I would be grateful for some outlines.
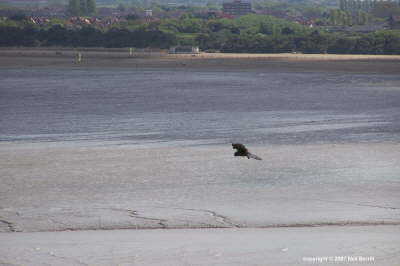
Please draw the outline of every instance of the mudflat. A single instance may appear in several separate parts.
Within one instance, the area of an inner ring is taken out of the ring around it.
[[[343,55],[321,54],[237,54],[215,53],[203,53],[190,55],[182,54],[170,54],[158,51],[154,52],[144,51],[129,53],[129,49],[117,49],[91,48],[81,49],[51,48],[47,49],[39,48],[35,49],[23,48],[1,48],[0,53],[0,67],[62,67],[85,68],[136,68],[140,69],[147,68],[170,69],[218,70],[223,71],[227,68],[231,70],[250,71],[256,70],[305,72],[310,71],[322,71],[396,74],[400,73],[400,55]],[[81,62],[77,62],[77,53],[81,53]]]

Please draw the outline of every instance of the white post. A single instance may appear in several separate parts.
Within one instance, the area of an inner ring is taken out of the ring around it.
[[[77,57],[77,63],[81,63],[82,59],[82,55],[81,52],[78,52]]]

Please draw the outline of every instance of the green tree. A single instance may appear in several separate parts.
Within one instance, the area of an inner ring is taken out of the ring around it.
[[[338,24],[339,16],[339,12],[340,11],[332,9],[334,10],[330,10],[329,15],[329,21],[330,25],[336,25]]]
[[[72,16],[81,16],[92,15],[96,13],[96,1],[94,0],[69,0],[68,9],[68,14]]]
[[[62,8],[64,5],[64,1],[62,0],[49,0],[49,6],[58,8]]]
[[[70,41],[71,33],[63,26],[59,25],[55,25],[53,26],[47,30],[42,30],[41,32],[41,36],[40,38],[43,43],[44,46],[68,46],[70,45]]]
[[[87,15],[88,13],[87,0],[80,0],[80,14],[83,15]]]
[[[92,15],[96,13],[96,1],[94,0],[87,0],[87,8],[88,14]]]
[[[381,1],[377,3],[376,3],[374,8],[372,10],[372,14],[375,16],[383,18],[386,18],[392,15],[396,16],[400,15],[400,8],[399,4],[395,2],[385,1]]]
[[[80,8],[80,0],[69,0],[68,9],[68,14],[72,16],[77,16],[81,15]]]
[[[344,25],[351,26],[353,25],[353,18],[351,12],[345,12],[346,16],[346,24]]]
[[[371,17],[368,13],[364,12],[363,12],[362,16],[363,14],[363,22],[366,24],[370,23]]]
[[[339,37],[328,47],[328,51],[329,53],[340,54],[348,54],[352,53],[356,42],[354,39],[343,37]]]

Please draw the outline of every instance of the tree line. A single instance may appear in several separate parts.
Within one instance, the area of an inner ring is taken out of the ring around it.
[[[70,16],[85,16],[92,15],[96,13],[96,1],[94,0],[69,0],[67,11]]]
[[[169,48],[177,43],[175,36],[156,29],[152,30],[140,29],[132,30],[113,28],[104,32],[91,26],[73,29],[68,29],[60,25],[55,25],[47,29],[40,29],[33,27],[18,28],[10,26],[0,27],[0,46],[6,47],[11,46],[20,46],[35,47],[40,46],[44,47],[53,46],[78,47],[106,47],[110,48],[125,47],[134,47],[141,48],[150,47]]]
[[[204,19],[186,15],[176,19],[164,19],[159,21],[147,22],[135,20],[124,21],[105,28],[92,25],[82,26],[72,26],[59,21],[51,25],[41,27],[27,23],[6,21],[0,24],[0,46],[57,46],[80,47],[133,47],[142,48],[146,47],[167,48],[176,45],[186,45],[199,46],[201,50],[210,52],[214,51],[248,53],[279,53],[286,52],[313,53],[364,54],[400,54],[400,30],[388,30],[375,32],[367,34],[353,33],[331,33],[321,28],[310,28],[294,23],[268,16],[247,15],[235,19],[221,18]]]
[[[365,25],[369,23],[373,20],[372,16],[366,12],[359,10],[357,12],[343,11],[336,9],[330,9],[328,17],[329,25],[334,26],[338,25],[343,26],[361,25]]]

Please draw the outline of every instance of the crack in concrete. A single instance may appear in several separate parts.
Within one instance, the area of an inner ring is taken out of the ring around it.
[[[390,226],[398,226],[400,225],[400,221],[395,222],[375,221],[368,222],[366,221],[340,221],[336,222],[332,222],[310,223],[304,223],[282,224],[274,224],[261,226],[249,227],[245,227],[248,228],[284,228],[289,227],[287,228],[300,227],[314,227],[335,226],[381,226],[385,225]]]
[[[385,209],[400,210],[400,208],[398,207],[385,206],[377,205],[367,204],[361,203],[357,203],[342,201],[327,200],[317,199],[307,199],[310,200],[314,200],[323,202],[336,203],[352,205],[366,207],[380,208]]]
[[[19,264],[15,264],[8,262],[7,262],[0,260],[0,265],[9,266],[19,266]]]
[[[291,228],[320,227],[325,227],[334,226],[338,227],[351,226],[400,226],[400,221],[393,222],[392,221],[381,221],[373,221],[369,222],[365,221],[345,221],[331,222],[299,223],[277,224],[254,225],[250,226],[238,225],[234,226],[220,225],[211,225],[209,227],[197,226],[192,226],[188,227],[182,226],[169,226],[165,223],[161,228],[149,226],[134,226],[136,227],[129,226],[94,228],[68,228],[56,230],[48,230],[28,231],[31,232],[53,232],[76,231],[94,231],[101,230],[105,231],[120,230],[136,230],[159,229],[173,229],[177,230],[182,229],[207,229],[205,228],[214,229],[227,229],[231,228],[258,229]],[[161,219],[156,218],[144,217],[138,217],[136,218],[156,221]],[[199,224],[209,225],[205,223],[201,223]]]
[[[222,228],[215,225],[208,223],[201,222],[197,221],[193,222],[194,221],[179,219],[175,219],[178,221],[185,223],[185,227],[182,228]],[[188,224],[192,224],[201,225],[199,226],[191,226]],[[203,226],[205,227],[202,227]]]
[[[64,227],[68,227],[71,226],[67,224],[59,221],[56,221],[56,220],[52,218],[48,218],[49,221],[56,225],[58,224],[64,226]]]
[[[365,204],[359,203],[361,204],[355,204],[359,206],[371,207],[380,208],[387,209],[400,210],[400,208],[396,207],[387,206],[373,205]]]
[[[17,232],[17,231],[14,224],[13,223],[3,219],[0,219],[0,222],[6,225],[10,233],[11,232]]]
[[[168,221],[167,219],[153,218],[141,216],[138,216],[139,212],[135,210],[126,209],[120,208],[98,208],[101,209],[110,210],[115,211],[128,212],[130,217],[133,217],[141,219],[150,220],[161,220],[164,222],[163,223]],[[204,228],[219,228],[221,227],[211,224],[202,222],[194,221],[195,222],[188,220],[176,219],[177,221],[181,221],[186,223],[187,224],[193,223],[194,224],[199,224],[204,226]],[[152,208],[172,209],[179,210],[179,209],[183,210],[185,209],[179,208],[175,208],[161,207],[157,206]],[[172,227],[168,227],[167,223],[166,225],[165,223],[165,228],[172,228]],[[189,228],[193,228],[190,226],[186,227]],[[194,226],[195,229],[198,226]],[[180,228],[178,227],[173,227],[175,228]],[[189,211],[193,211],[195,210],[191,210]],[[225,219],[227,219],[226,216]]]
[[[157,218],[141,216],[139,216],[139,212],[138,211],[130,210],[128,208],[127,212],[128,211],[130,217],[141,219],[153,221],[158,221],[158,223],[163,229],[168,228],[167,222],[169,221],[167,219]]]
[[[249,225],[234,222],[228,217],[208,209],[201,209],[159,206],[150,206],[153,208],[157,208],[173,210],[179,210],[203,213],[212,216],[215,223],[208,222],[192,221],[185,219],[181,219],[177,218],[176,221],[182,221],[186,223],[186,225],[174,225],[170,223],[168,219],[141,215],[139,211],[135,210],[118,208],[100,208],[128,213],[129,217],[155,222],[160,226],[145,225],[140,226],[136,225],[134,228],[130,226],[122,227],[117,226],[109,228],[100,226],[97,228],[71,228],[66,224],[52,218],[48,218],[54,225],[58,224],[65,228],[53,228],[56,230],[45,230],[42,232],[54,231],[52,232],[63,231],[98,230],[137,229],[153,229],[157,228],[164,229],[180,229],[184,228],[189,229],[212,228],[274,228],[297,227],[311,227],[334,226],[367,226],[390,225],[400,225],[400,220],[392,218],[387,218],[393,221],[387,221],[387,219],[383,219],[380,221],[344,221],[322,222],[291,223],[273,224],[262,224],[247,226]],[[338,201],[334,201],[314,199],[306,199],[309,200],[324,201],[344,204],[348,204],[389,209],[399,209],[399,208],[375,205],[360,204]],[[4,219],[0,219],[0,223],[6,224],[9,232],[18,232],[14,224]]]
[[[203,209],[198,209],[180,208],[174,208],[174,209],[191,211],[207,213],[213,216],[216,222],[221,223],[225,225],[229,225],[226,227],[232,227],[239,228],[243,227],[241,225],[237,224],[232,221],[227,217],[217,213],[217,212],[211,210]]]

